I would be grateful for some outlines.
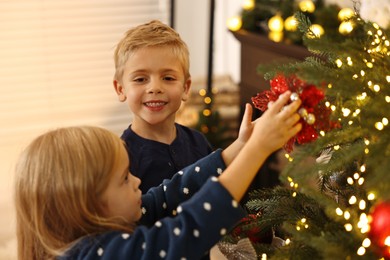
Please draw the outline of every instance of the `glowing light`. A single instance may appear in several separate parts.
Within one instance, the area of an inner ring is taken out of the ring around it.
[[[352,178],[350,177],[347,178],[347,183],[351,185],[353,185],[354,182]]]
[[[268,26],[270,30],[270,31],[275,32],[282,32],[283,30],[284,22],[283,18],[279,15],[274,15],[276,16],[271,17],[268,22]]]
[[[390,236],[387,236],[384,242],[384,243],[386,246],[390,246]]]
[[[255,1],[253,0],[244,0],[242,7],[245,10],[249,11],[254,9],[255,5]]]
[[[360,176],[358,173],[354,173],[353,178],[357,180]]]
[[[338,19],[341,21],[343,21],[347,20],[351,18],[355,15],[354,11],[350,8],[343,8],[339,11],[338,15]]]
[[[375,124],[375,128],[381,131],[382,129],[383,131],[384,126],[382,122],[376,122]]]
[[[310,31],[315,35],[308,34],[307,36],[310,38],[316,38],[314,37],[320,38],[325,32],[322,26],[318,24],[312,24],[310,27]]]
[[[299,9],[303,12],[313,13],[315,10],[315,6],[313,2],[309,0],[304,0],[299,3]]]
[[[366,248],[370,246],[371,244],[371,240],[369,238],[365,238],[362,243],[362,245]]]
[[[370,193],[367,195],[367,199],[371,201],[375,199],[376,197],[374,193]]]
[[[340,34],[345,35],[346,35],[352,32],[354,28],[354,26],[352,22],[350,21],[343,21],[339,26],[338,30]]]
[[[212,100],[211,99],[210,97],[205,97],[204,100],[205,105],[206,104],[210,104]]]
[[[369,62],[367,62],[366,65],[368,68],[373,68],[373,63]]]
[[[380,90],[380,86],[376,84],[373,86],[373,88],[375,92],[379,92]]]
[[[283,39],[283,32],[271,31],[268,34],[268,38],[273,41],[276,42],[281,42]]]
[[[366,170],[366,166],[364,164],[360,166],[360,170],[361,172],[365,172]]]
[[[366,249],[363,247],[359,247],[358,251],[357,249],[357,253],[359,256],[363,256],[366,252]]]
[[[340,146],[338,145],[336,145],[332,148],[335,150],[339,150],[340,148]]]
[[[352,231],[353,227],[350,223],[345,224],[344,226],[346,230],[346,231],[350,232],[348,231]]]
[[[201,96],[205,96],[207,92],[205,89],[200,89],[199,92],[200,97]]]
[[[388,81],[390,84],[390,76],[388,76],[390,75],[386,76],[387,83]]]
[[[237,30],[241,29],[242,25],[242,21],[241,17],[237,16],[236,16],[229,18],[227,21],[227,25],[228,29],[230,29],[232,31],[239,31]]]
[[[339,208],[336,208],[336,214],[340,216],[344,215],[343,214],[343,211]]]
[[[383,118],[382,121],[383,125],[387,126],[389,122],[387,118]]]
[[[288,237],[285,241],[286,246],[287,245],[291,243],[291,241]]]
[[[293,192],[292,197],[296,197],[297,193],[295,192]]]
[[[336,62],[337,67],[340,68],[342,65],[343,64],[341,60],[339,59],[337,59]]]
[[[298,25],[297,21],[294,16],[289,16],[289,18],[288,16],[284,22],[284,27],[286,31],[296,31],[297,29],[297,23]]]
[[[354,204],[357,202],[357,198],[355,196],[351,196],[349,200],[349,204],[353,205]]]
[[[342,108],[342,112],[344,117],[350,116],[349,115],[351,112],[351,110],[347,108]]]
[[[360,72],[361,76],[364,76],[365,75],[365,71],[361,70]]]
[[[211,115],[211,110],[209,109],[204,109],[203,111],[203,115],[206,116],[206,117]]]
[[[347,211],[345,211],[344,213],[344,217],[347,221],[351,216],[351,214]]]
[[[358,183],[359,185],[363,185],[365,179],[362,177],[360,179],[359,177]],[[366,155],[368,153],[367,151]],[[368,149],[367,148],[367,150],[368,150]]]
[[[261,257],[261,260],[267,260],[267,256],[264,252]]]
[[[364,210],[366,207],[366,201],[362,200],[360,200],[359,205],[359,209]]]
[[[389,103],[390,103],[390,96],[386,96],[385,99],[386,102]]]

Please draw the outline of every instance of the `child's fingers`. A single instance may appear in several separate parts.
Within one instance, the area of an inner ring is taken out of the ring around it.
[[[241,126],[251,124],[253,110],[251,105],[247,103],[245,105],[245,109],[243,117],[241,124]]]
[[[282,110],[284,105],[286,104],[290,97],[291,93],[290,91],[287,91],[282,94],[281,94],[277,100],[270,105],[268,109],[270,112],[277,113]]]

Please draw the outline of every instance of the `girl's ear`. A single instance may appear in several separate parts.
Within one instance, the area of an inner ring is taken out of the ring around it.
[[[121,83],[114,79],[113,81],[113,85],[116,92],[118,96],[119,101],[122,102],[126,101],[126,96],[125,89],[121,84]]]
[[[189,97],[190,93],[190,89],[192,81],[191,82],[191,77],[190,77],[185,81],[184,86],[184,91],[182,97],[182,101],[187,101]]]

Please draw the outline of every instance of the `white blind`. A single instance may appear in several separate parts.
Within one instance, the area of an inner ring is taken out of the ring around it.
[[[5,207],[3,203],[9,203],[12,191],[12,178],[15,161],[20,151],[32,138],[45,131],[61,126],[84,124],[101,126],[110,129],[119,135],[130,122],[131,116],[126,104],[118,102],[112,83],[114,69],[113,54],[115,46],[126,30],[140,23],[155,19],[168,23],[169,17],[169,1],[164,0],[0,0],[0,161],[0,185],[2,196],[0,200],[0,210]],[[0,224],[6,221],[0,218]]]

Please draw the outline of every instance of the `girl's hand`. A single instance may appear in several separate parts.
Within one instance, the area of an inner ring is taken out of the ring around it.
[[[254,122],[255,124],[250,141],[258,145],[263,151],[271,153],[281,148],[288,140],[294,136],[301,130],[302,126],[299,122],[300,117],[297,111],[301,104],[301,100],[294,101],[290,104],[286,105],[290,98],[291,92],[288,91],[279,96],[279,99],[270,105],[270,106],[259,119]]]

